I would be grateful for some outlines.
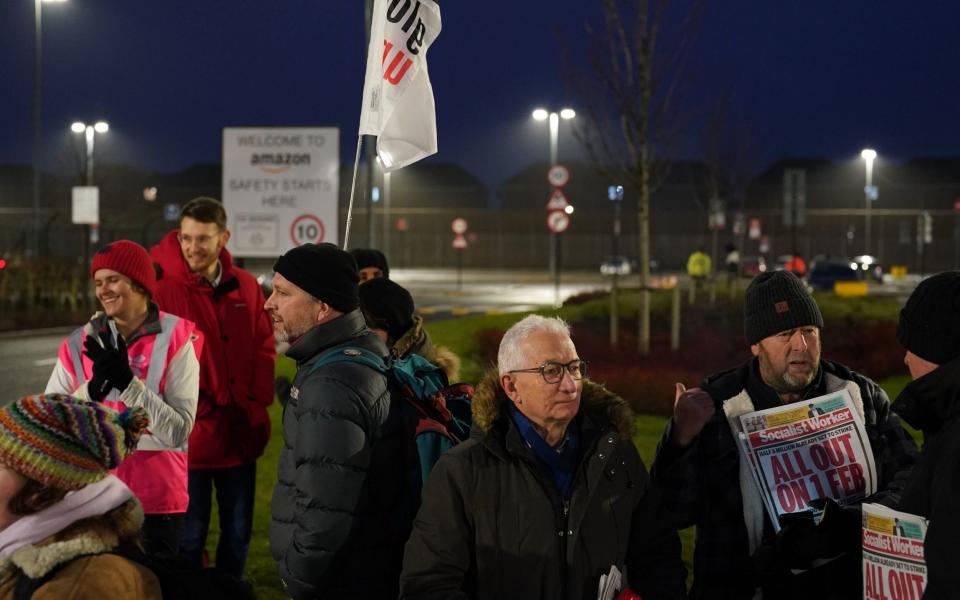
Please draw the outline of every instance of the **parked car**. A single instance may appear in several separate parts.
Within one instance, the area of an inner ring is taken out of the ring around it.
[[[856,264],[849,260],[834,258],[815,260],[810,268],[806,280],[809,286],[818,291],[833,291],[835,283],[839,281],[858,281],[859,275]]]
[[[865,279],[870,277],[877,281],[882,281],[883,271],[882,266],[876,257],[869,255],[859,255],[853,257],[851,262],[856,264],[856,268],[861,279]]]
[[[767,271],[767,267],[765,259],[763,256],[744,256],[741,261],[740,268],[741,277],[749,277],[751,278]]]

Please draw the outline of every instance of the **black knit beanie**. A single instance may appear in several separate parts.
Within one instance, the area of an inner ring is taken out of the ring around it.
[[[378,327],[386,330],[390,339],[395,341],[401,338],[413,325],[414,302],[412,297],[406,289],[389,279],[378,278],[369,281],[360,286],[359,295],[361,308],[365,316]]]
[[[369,267],[375,267],[381,270],[384,278],[389,278],[389,267],[385,256],[381,251],[374,249],[356,248],[349,251],[354,258],[356,259],[358,270]]]
[[[754,278],[746,290],[744,309],[744,331],[749,344],[755,344],[768,337],[787,330],[812,325],[823,328],[823,317],[817,304],[804,287],[800,279],[790,271],[778,270],[763,273]]]
[[[278,258],[272,269],[305,291],[339,311],[345,313],[356,309],[359,305],[358,293],[359,277],[355,261],[351,254],[330,243],[314,244],[308,243],[292,249]]]
[[[933,276],[921,282],[910,296],[900,314],[897,332],[897,337],[902,346],[917,356],[938,365],[942,365],[960,356],[960,271],[948,271]]]

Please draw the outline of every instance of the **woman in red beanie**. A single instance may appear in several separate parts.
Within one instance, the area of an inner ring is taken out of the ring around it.
[[[162,560],[177,556],[184,516],[188,503],[187,480],[187,441],[195,419],[198,398],[199,370],[198,357],[202,347],[202,338],[192,322],[160,311],[151,300],[156,284],[155,270],[147,251],[137,243],[121,240],[106,245],[94,255],[91,267],[97,298],[104,310],[95,314],[86,325],[74,331],[61,345],[56,366],[47,385],[46,393],[60,393],[102,402],[121,411],[128,407],[142,407],[148,415],[150,428],[140,439],[137,452],[114,472],[128,485],[141,502],[146,516],[143,529],[145,552]]]

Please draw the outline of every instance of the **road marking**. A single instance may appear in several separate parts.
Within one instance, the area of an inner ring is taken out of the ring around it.
[[[470,314],[471,310],[467,308],[455,308],[450,311],[452,315],[461,316]]]
[[[52,358],[41,359],[33,361],[33,365],[37,367],[51,366],[56,364],[58,359],[56,357]]]

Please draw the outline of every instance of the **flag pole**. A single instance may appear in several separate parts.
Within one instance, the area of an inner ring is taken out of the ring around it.
[[[348,205],[343,246],[342,250],[347,250],[352,220],[352,214],[358,171],[358,167],[362,140],[362,136],[358,134],[358,139],[357,143],[349,201]]]

